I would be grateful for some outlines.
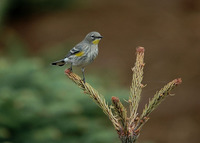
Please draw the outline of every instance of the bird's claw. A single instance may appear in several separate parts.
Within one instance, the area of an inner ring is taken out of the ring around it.
[[[84,78],[82,80],[85,84],[85,78]]]
[[[72,67],[71,67],[68,69],[72,72],[73,72]]]
[[[69,68],[65,70],[66,75],[67,74],[69,74],[73,71]]]

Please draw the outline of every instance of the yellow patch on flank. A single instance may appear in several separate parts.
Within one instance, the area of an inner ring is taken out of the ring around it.
[[[92,42],[92,43],[96,45],[97,44],[99,43],[100,39],[97,39]]]
[[[79,57],[83,55],[85,53],[82,51],[75,54],[75,55]]]

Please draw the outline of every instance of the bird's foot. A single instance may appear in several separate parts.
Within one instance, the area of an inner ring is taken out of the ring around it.
[[[85,78],[84,78],[82,80],[85,84]]]
[[[72,67],[71,67],[68,69],[72,72],[73,72]]]
[[[71,68],[69,68],[65,70],[66,75],[67,74],[70,74],[72,72]]]

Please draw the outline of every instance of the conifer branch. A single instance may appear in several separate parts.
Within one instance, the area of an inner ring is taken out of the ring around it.
[[[122,143],[135,143],[140,133],[142,126],[149,120],[149,116],[152,111],[156,109],[161,102],[167,97],[170,95],[171,90],[175,88],[178,85],[182,83],[182,82],[181,78],[176,79],[166,85],[159,91],[158,91],[145,107],[142,113],[139,117],[137,112],[141,96],[142,89],[145,87],[142,83],[143,78],[144,58],[144,48],[139,46],[136,50],[136,60],[135,65],[132,69],[133,73],[132,82],[130,89],[129,104],[130,110],[129,108],[130,114],[129,118],[128,118],[126,109],[122,104],[120,100],[116,97],[112,97],[112,104],[114,105],[109,107],[105,100],[105,98],[96,91],[92,86],[87,83],[84,83],[80,77],[69,70],[65,70],[66,75],[80,87],[84,92],[84,93],[89,95],[93,100],[103,111],[109,118],[113,124],[117,132]],[[115,111],[114,113],[112,112]]]
[[[121,123],[124,131],[127,132],[128,132],[127,127],[127,113],[126,109],[123,105],[119,99],[120,98],[114,97],[112,97],[113,108],[116,114],[119,119],[118,119]]]
[[[66,75],[79,86],[79,88],[83,90],[85,94],[88,94],[93,100],[103,111],[109,118],[113,124],[115,128],[117,131],[118,133],[121,127],[118,121],[118,120],[113,114],[111,109],[107,104],[104,97],[97,92],[92,86],[87,83],[84,83],[80,77],[74,73],[71,72],[70,69],[66,69],[68,70],[65,70]]]
[[[159,104],[163,101],[164,101],[164,99],[170,95],[171,95],[170,92],[173,89],[178,85],[182,83],[182,82],[181,78],[177,78],[179,79],[174,79],[174,80],[170,82],[166,85],[159,91],[157,91],[153,98],[150,100],[149,101],[148,105],[146,104],[140,117],[140,119],[135,129],[134,130],[142,129],[140,128],[148,121],[150,113],[157,108]]]
[[[145,64],[144,63],[144,51],[145,51],[143,47],[138,47],[136,50],[136,61],[135,65],[132,69],[133,72],[132,83],[130,90],[130,96],[129,100],[130,106],[130,126],[132,126],[135,119],[136,119],[137,115],[137,111],[139,104],[141,96],[142,88],[145,86],[142,84],[143,76],[143,69]]]

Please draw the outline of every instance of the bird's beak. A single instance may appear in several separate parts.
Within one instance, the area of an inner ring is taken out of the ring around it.
[[[102,39],[103,37],[104,36],[99,36],[96,38],[98,38]]]

